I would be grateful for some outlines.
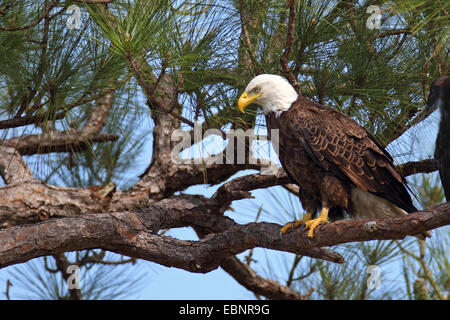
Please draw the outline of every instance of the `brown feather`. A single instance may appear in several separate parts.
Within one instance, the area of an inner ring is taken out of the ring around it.
[[[277,118],[274,113],[266,114],[267,129],[279,129],[279,158],[289,175],[305,190],[304,194],[313,199],[311,203],[327,203],[334,207],[342,207],[351,211],[349,190],[355,186],[387,200],[407,212],[416,211],[405,185],[405,180],[395,168],[392,158],[373,137],[370,133],[351,118],[340,112],[300,97],[291,107]]]

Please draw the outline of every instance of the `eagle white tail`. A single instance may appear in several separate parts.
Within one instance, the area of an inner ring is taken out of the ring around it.
[[[358,187],[354,187],[351,191],[351,198],[353,205],[354,211],[352,215],[353,218],[379,218],[377,219],[388,218],[401,217],[408,214],[405,211],[386,200],[371,193],[364,191]]]
[[[367,192],[355,186],[351,191],[351,198],[353,206],[353,211],[352,215],[351,215],[353,219],[364,218],[373,218],[377,219],[390,218],[401,217],[407,215],[407,212],[388,201],[369,192]],[[419,239],[423,240],[427,237],[431,236],[429,232],[419,234],[415,235]]]

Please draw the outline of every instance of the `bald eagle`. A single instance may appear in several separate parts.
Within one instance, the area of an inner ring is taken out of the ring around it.
[[[348,116],[327,106],[309,100],[298,94],[285,78],[277,75],[263,74],[252,79],[238,100],[238,107],[243,113],[245,107],[253,103],[262,107],[265,116],[269,136],[273,130],[278,130],[278,156],[283,167],[292,180],[300,187],[299,198],[306,213],[304,218],[285,225],[281,230],[283,234],[290,228],[304,224],[309,237],[313,238],[315,229],[319,224],[328,222],[329,214],[347,212],[351,218],[377,218],[398,217],[417,211],[412,202],[407,189],[405,178],[396,170],[391,157],[369,132]],[[415,235],[423,240],[426,234]],[[320,216],[314,218],[320,209]]]
[[[442,76],[432,82],[427,103],[427,107],[439,107],[441,117],[439,127],[438,135],[436,140],[435,157],[438,161],[439,172],[445,195],[447,201],[450,201],[450,76]]]

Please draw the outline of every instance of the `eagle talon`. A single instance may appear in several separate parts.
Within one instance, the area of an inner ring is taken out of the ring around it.
[[[299,220],[295,219],[294,222],[287,223],[287,224],[283,226],[280,230],[280,235],[282,235],[288,232],[288,230],[297,228],[298,227],[301,225],[305,224],[312,219],[312,215],[311,213],[307,213]]]
[[[328,213],[329,209],[324,207],[321,212],[320,216],[318,218],[307,221],[306,220],[305,227],[307,229],[309,229],[308,233],[308,237],[313,238],[315,228],[321,224],[322,223],[329,223],[328,218]]]
[[[296,224],[298,220],[294,220],[294,222],[290,222],[284,225],[280,230],[280,235],[282,235],[288,232],[288,230],[293,229],[294,229],[295,225]]]

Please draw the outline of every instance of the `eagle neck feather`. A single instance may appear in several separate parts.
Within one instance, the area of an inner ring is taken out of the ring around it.
[[[292,87],[292,90],[281,90],[271,95],[270,98],[262,98],[259,102],[265,114],[273,113],[277,119],[283,112],[288,111],[293,104],[298,100],[298,96]]]

